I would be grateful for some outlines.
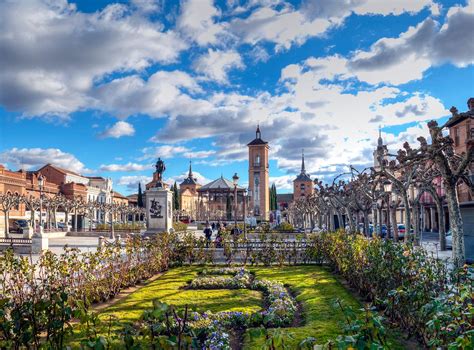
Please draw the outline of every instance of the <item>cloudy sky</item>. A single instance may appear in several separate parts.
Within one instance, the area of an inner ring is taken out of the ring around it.
[[[95,1],[33,0],[0,0],[0,162],[12,169],[36,169],[48,162],[82,173],[112,177],[117,190],[127,194],[135,192],[137,183],[149,181],[157,157],[163,157],[167,164],[166,179],[179,180],[186,171],[190,159],[202,183],[223,175],[229,178],[237,171],[244,185],[247,181],[247,143],[254,138],[256,125],[260,124],[263,138],[271,145],[270,173],[280,192],[288,192],[300,165],[301,149],[305,150],[307,168],[313,177],[326,179],[347,169],[348,163],[362,168],[371,163],[379,125],[386,142],[394,149],[406,141],[415,142],[417,135],[426,134],[426,120],[446,121],[452,104],[465,111],[467,99],[474,95],[474,2],[461,1],[409,0],[311,0],[291,1],[269,0],[174,0]]]

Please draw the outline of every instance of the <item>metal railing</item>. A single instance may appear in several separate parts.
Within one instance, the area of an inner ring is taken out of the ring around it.
[[[7,245],[13,246],[16,245],[30,245],[32,244],[32,240],[27,238],[0,238],[0,245],[4,246]]]

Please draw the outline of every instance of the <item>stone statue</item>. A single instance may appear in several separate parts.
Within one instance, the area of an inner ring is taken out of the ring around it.
[[[165,163],[159,158],[155,165],[156,169],[155,175],[156,187],[164,187],[163,184],[163,173],[166,169]]]
[[[166,167],[164,163],[161,159],[162,158],[159,158],[155,166],[156,168],[156,172],[161,175],[166,169]]]

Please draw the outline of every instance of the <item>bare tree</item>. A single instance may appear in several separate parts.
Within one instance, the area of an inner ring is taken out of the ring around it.
[[[387,178],[392,184],[394,192],[399,195],[404,206],[405,220],[405,227],[406,231],[405,236],[405,241],[408,239],[412,221],[411,216],[409,190],[410,186],[413,186],[413,180],[419,164],[425,160],[419,159],[415,162],[408,162],[409,159],[413,159],[413,158],[415,152],[406,141],[403,146],[403,149],[399,150],[395,160],[393,159],[389,161],[384,157],[391,156],[386,150],[379,149],[377,155],[380,166],[379,170],[374,169],[374,175]]]
[[[4,216],[5,232],[4,230],[5,236],[7,239],[9,236],[9,212],[20,204],[20,196],[17,194],[6,193],[4,194],[0,194],[0,208],[2,211]]]
[[[25,204],[26,208],[30,211],[30,226],[35,229],[35,214],[37,210],[39,210],[40,206],[40,202],[38,198],[37,198],[32,195],[26,196],[28,195],[24,195],[21,197],[21,201]]]
[[[431,139],[431,144],[428,144],[425,138],[419,136],[420,148],[420,153],[428,160],[433,161],[437,168],[442,179],[446,193],[453,244],[453,258],[455,266],[460,266],[464,263],[465,259],[464,234],[463,225],[457,190],[460,182],[466,183],[472,192],[473,186],[468,175],[468,166],[470,166],[474,156],[474,148],[471,142],[468,147],[467,152],[460,155],[454,154],[453,141],[449,136],[443,136],[442,130],[445,126],[439,127],[437,121],[432,121],[428,123]],[[453,107],[451,110],[453,116],[457,116],[457,110]]]
[[[446,244],[445,213],[444,206],[445,196],[440,191],[440,174],[435,163],[430,161],[425,163],[423,167],[419,167],[416,179],[420,197],[424,193],[428,193],[434,201],[438,215],[438,228],[440,248],[442,251],[446,250]]]

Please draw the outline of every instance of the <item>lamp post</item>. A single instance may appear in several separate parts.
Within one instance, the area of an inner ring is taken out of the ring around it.
[[[232,177],[234,185],[234,213],[235,229],[237,229],[237,202],[237,187],[239,178],[236,172],[233,177]]]
[[[243,206],[244,205],[243,209],[244,213],[244,237],[246,240],[246,224],[247,212],[246,214],[247,208],[247,201],[250,200],[252,191],[249,186],[249,188],[245,191],[244,196],[245,194]]]
[[[38,178],[39,192],[40,190],[39,207],[40,205],[39,212],[40,217],[39,220],[39,229],[38,234],[40,238],[43,234],[43,225],[42,214],[43,194],[44,178],[42,174],[40,174],[40,175]]]
[[[385,238],[389,239],[391,227],[393,223],[391,223],[390,210],[391,210],[390,206],[390,202],[392,187],[392,183],[389,181],[385,181],[383,185],[385,194],[386,194],[387,198],[386,203],[387,201],[387,237]]]
[[[110,239],[115,239],[114,228],[114,208],[115,210],[113,199],[114,191],[112,190],[110,191],[111,197],[110,209],[111,225],[111,230]]]

